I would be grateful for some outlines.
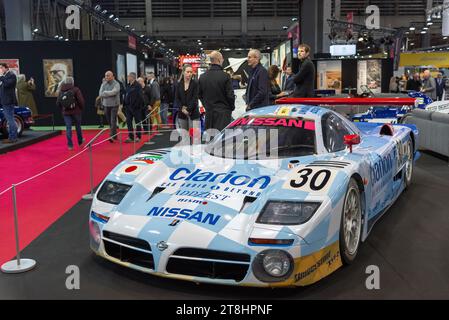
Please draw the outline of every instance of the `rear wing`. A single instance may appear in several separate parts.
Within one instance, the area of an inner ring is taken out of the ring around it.
[[[388,106],[402,106],[409,105],[414,106],[416,98],[401,98],[389,97],[387,98],[283,98],[276,100],[276,104],[291,104],[314,105],[328,105],[332,106],[343,105],[351,105]]]

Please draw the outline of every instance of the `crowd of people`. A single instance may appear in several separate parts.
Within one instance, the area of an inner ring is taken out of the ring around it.
[[[183,66],[181,76],[177,79],[173,76],[157,80],[153,71],[139,77],[133,71],[128,74],[126,83],[120,82],[110,70],[106,71],[99,87],[98,96],[94,103],[99,120],[100,129],[107,123],[109,127],[109,142],[114,143],[117,139],[118,126],[127,126],[128,136],[125,142],[139,141],[142,137],[142,131],[157,130],[172,125],[190,132],[201,129],[199,104],[200,100],[205,111],[204,129],[223,130],[232,120],[232,113],[235,108],[235,89],[242,88],[242,77],[231,72],[225,72],[223,68],[224,59],[220,51],[214,51],[209,55],[211,67],[197,80],[192,66],[188,64]],[[285,69],[282,89],[277,80],[281,71],[278,66],[273,65],[267,70],[261,64],[261,52],[255,49],[249,51],[247,58],[248,65],[251,69],[244,96],[247,111],[276,103],[276,99],[287,96],[300,97],[312,97],[315,75],[315,68],[309,57],[310,48],[304,44],[299,46],[299,57],[302,63],[298,73],[294,74],[290,66]],[[33,116],[38,114],[33,94],[36,87],[33,78],[26,80],[25,75],[15,76],[8,68],[8,64],[2,63],[0,67],[0,102],[9,125],[9,138],[3,143],[13,143],[17,141],[17,131],[14,120],[14,106],[25,105],[31,109]],[[56,106],[61,112],[65,123],[68,149],[73,151],[72,126],[75,126],[79,147],[85,142],[81,126],[81,116],[86,103],[81,90],[75,85],[73,77],[66,77],[58,84]],[[177,122],[169,124],[169,112]]]
[[[410,91],[414,91],[421,92],[425,94],[435,101],[440,101],[444,99],[445,92],[449,90],[449,80],[442,72],[438,72],[436,78],[433,77],[429,69],[425,69],[421,74],[417,72],[410,75],[405,74],[401,77],[393,76],[390,80],[389,89],[391,93],[396,93]]]

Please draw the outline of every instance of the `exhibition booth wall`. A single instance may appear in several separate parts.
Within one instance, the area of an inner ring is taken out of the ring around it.
[[[135,71],[140,75],[142,68],[146,68],[143,55],[121,43],[112,41],[4,41],[0,45],[0,60],[6,60],[18,67],[13,72],[26,74],[27,79],[34,78],[36,86],[34,94],[39,114],[54,114],[56,125],[64,125],[61,111],[56,108],[56,88],[60,79],[65,76],[73,76],[76,86],[81,89],[86,102],[82,123],[84,125],[94,125],[99,122],[95,107],[95,100],[98,94],[102,79],[106,70],[113,70],[121,80],[126,79],[126,74],[131,71]],[[147,64],[156,63],[155,61],[147,61]],[[42,122],[37,124],[46,124]]]
[[[320,90],[335,89],[337,94],[345,90],[345,88],[356,88],[359,93],[361,92],[360,85],[367,85],[374,94],[385,93],[389,93],[389,83],[390,79],[393,75],[393,59],[321,59],[315,60],[316,72],[316,89]]]

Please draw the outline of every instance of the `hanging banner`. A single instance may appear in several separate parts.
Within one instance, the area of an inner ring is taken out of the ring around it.
[[[449,0],[444,0],[443,7],[444,8],[445,8],[442,13],[442,35],[445,36],[449,36]]]
[[[341,94],[342,86],[342,69],[340,60],[336,60],[332,61],[317,61],[317,84],[319,90],[323,90],[334,89],[336,92],[336,94]]]
[[[425,52],[421,53],[420,52],[416,53],[400,53],[400,61],[399,66],[405,66],[403,67],[412,66],[431,66],[437,68],[449,68],[449,55],[445,52]]]
[[[359,94],[363,92],[363,86],[365,86],[374,93],[381,93],[381,60],[358,60],[357,84],[357,91]]]

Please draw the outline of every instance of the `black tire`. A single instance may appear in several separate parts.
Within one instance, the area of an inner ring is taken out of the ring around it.
[[[347,265],[352,263],[355,259],[360,245],[363,226],[361,193],[357,183],[354,178],[351,178],[348,184],[348,187],[345,195],[344,200],[341,218],[339,237],[340,253],[343,263]],[[354,231],[353,233],[355,238],[348,244],[348,220],[352,220],[350,229]],[[353,212],[349,212],[353,198],[356,203]],[[350,219],[350,215],[354,217],[358,221]]]
[[[20,137],[22,136],[24,128],[24,123],[22,119],[18,116],[15,115],[14,117],[16,124],[18,132],[17,136]],[[8,138],[9,135],[8,130],[7,123],[6,119],[5,119],[2,124],[2,133],[5,138]]]
[[[407,161],[404,167],[404,175],[403,173],[405,188],[407,188],[412,184],[413,168],[414,164],[413,157],[413,144],[410,138],[407,143],[407,150],[406,148],[407,156]]]

